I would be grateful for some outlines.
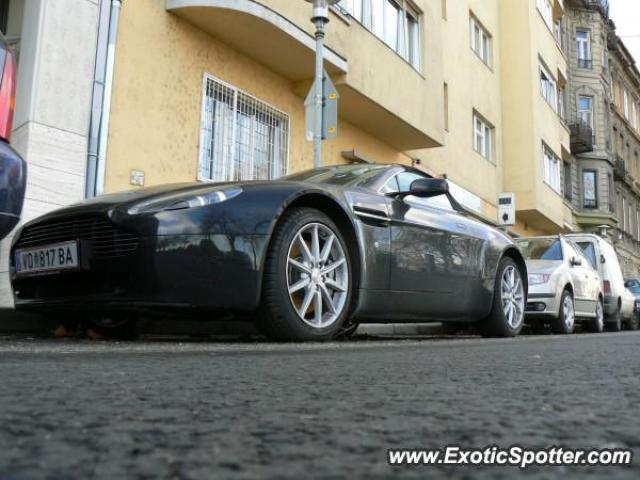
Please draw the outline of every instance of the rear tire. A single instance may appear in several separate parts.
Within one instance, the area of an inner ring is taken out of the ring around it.
[[[518,335],[523,327],[526,301],[526,297],[522,275],[514,261],[510,257],[505,257],[499,262],[494,288],[494,293],[492,309],[488,317],[481,321],[479,328],[481,334],[486,337],[513,337]]]
[[[558,317],[553,319],[550,323],[551,331],[555,334],[569,334],[573,333],[575,325],[575,306],[572,294],[569,290],[565,289],[562,293]]]
[[[295,208],[286,212],[274,230],[265,266],[260,327],[269,339],[275,341],[325,341],[333,339],[339,334],[346,322],[351,309],[353,282],[351,261],[343,234],[333,221],[321,211],[310,208]]]
[[[607,331],[618,332],[622,330],[622,324],[620,306],[618,306],[615,312],[607,317],[605,323],[605,327]]]
[[[640,320],[638,316],[638,312],[633,312],[632,316],[630,318],[626,323],[626,326],[628,330],[635,331],[639,329],[640,327]]]
[[[590,320],[585,323],[586,330],[592,333],[599,333],[603,332],[604,328],[604,312],[603,303],[601,299],[599,299],[596,308],[596,317]]]

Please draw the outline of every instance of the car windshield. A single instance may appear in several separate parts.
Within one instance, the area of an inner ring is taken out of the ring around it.
[[[562,247],[559,239],[555,238],[539,238],[537,239],[521,239],[516,241],[526,259],[533,260],[546,260],[559,261],[563,260]]]
[[[343,165],[311,170],[283,177],[282,180],[311,182],[311,183],[341,185],[360,186],[364,186],[373,178],[377,176],[390,167],[387,165],[368,165]]]

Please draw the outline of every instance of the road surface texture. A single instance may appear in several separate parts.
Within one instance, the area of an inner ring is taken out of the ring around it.
[[[521,473],[527,478],[640,478],[640,333],[523,337],[510,340],[468,338],[393,340],[364,339],[328,344],[279,345],[266,343],[151,340],[128,343],[81,340],[30,339],[11,336],[0,338],[0,479],[55,478],[195,478],[387,478],[392,476],[422,478],[511,478]],[[514,467],[437,466],[389,467],[386,462],[387,448],[437,448],[456,443],[464,447],[512,446],[548,447],[556,444],[574,448],[633,447],[635,463],[630,467],[538,467],[522,472]]]

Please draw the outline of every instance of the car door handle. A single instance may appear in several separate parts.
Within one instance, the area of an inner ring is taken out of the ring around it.
[[[461,229],[463,230],[467,230],[467,225],[466,225],[463,223],[456,223],[456,226]]]

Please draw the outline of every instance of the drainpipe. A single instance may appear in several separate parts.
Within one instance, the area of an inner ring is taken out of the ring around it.
[[[119,17],[121,5],[121,0],[101,0],[99,6],[99,23],[94,76],[90,126],[89,131],[85,197],[89,198],[102,194],[104,187],[106,164],[106,153],[107,145],[115,53],[115,47]]]

